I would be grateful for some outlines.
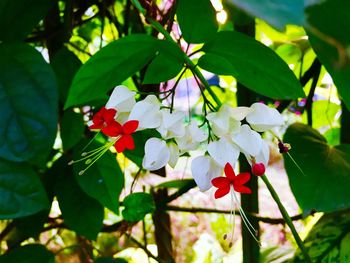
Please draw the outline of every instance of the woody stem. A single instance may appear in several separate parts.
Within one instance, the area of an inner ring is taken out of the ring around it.
[[[312,263],[312,261],[308,253],[306,248],[303,243],[301,239],[292,222],[292,220],[289,215],[282,203],[278,195],[271,184],[266,176],[267,175],[262,175],[261,177],[263,181],[264,182],[276,203],[286,223],[290,229],[298,246],[302,252],[302,253],[304,257],[307,262]]]

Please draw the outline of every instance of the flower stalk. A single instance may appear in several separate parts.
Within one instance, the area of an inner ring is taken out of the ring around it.
[[[267,187],[278,207],[286,223],[290,229],[297,244],[300,249],[301,250],[305,260],[310,263],[312,263],[312,259],[310,257],[304,244],[294,226],[291,218],[282,203],[278,195],[271,184],[266,176],[267,175],[262,175],[261,177],[263,181]]]

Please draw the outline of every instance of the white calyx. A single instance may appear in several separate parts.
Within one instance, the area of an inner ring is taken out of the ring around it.
[[[128,119],[131,120],[138,120],[139,122],[138,130],[157,128],[161,125],[161,118],[160,107],[161,105],[158,100],[156,96],[152,95],[148,95],[145,99],[140,101],[136,103],[131,112]]]
[[[253,129],[259,132],[263,132],[279,126],[283,125],[284,121],[282,116],[276,109],[268,107],[268,106],[262,103],[253,103],[250,108],[254,110],[245,117],[247,121]]]
[[[220,176],[222,173],[222,168],[216,164],[216,163],[211,157],[207,156],[201,156],[197,157],[192,160],[191,167],[192,175],[196,183],[201,191],[206,191],[212,187],[211,180],[216,177]]]
[[[105,106],[107,109],[112,108],[116,109],[118,114],[126,112],[130,112],[136,102],[135,99],[135,92],[130,91],[126,86],[120,85],[116,87],[115,87],[110,97]]]

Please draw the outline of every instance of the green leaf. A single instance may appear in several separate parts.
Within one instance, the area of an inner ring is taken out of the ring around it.
[[[122,212],[123,217],[126,221],[135,222],[142,220],[145,216],[145,215],[149,213],[153,213],[155,209],[155,204],[153,198],[150,194],[140,192],[138,193],[134,193],[129,195],[124,199],[123,204],[125,208]]]
[[[30,166],[23,163],[16,163],[0,159],[0,197],[1,195],[0,204],[0,219],[11,219],[30,215],[49,207],[49,205],[47,196],[37,174],[32,169]]]
[[[15,226],[15,236],[18,237],[18,240],[24,240],[30,238],[28,237],[38,238],[46,222],[50,212],[50,209],[44,209],[46,210],[39,211],[39,212],[29,216],[17,218],[13,222]]]
[[[71,166],[67,166],[67,160],[64,158],[60,158],[54,165],[59,175],[55,189],[57,198],[64,222],[67,226],[77,233],[91,239],[95,240],[103,225],[104,213],[104,208],[99,202],[82,191],[75,178]]]
[[[251,15],[264,20],[279,30],[284,30],[286,25],[288,24],[303,25],[305,20],[304,11],[304,0],[228,0],[228,3],[231,3]]]
[[[284,141],[290,143],[292,147],[290,154],[301,168],[305,174],[304,176],[287,155],[284,155],[285,165],[289,179],[291,188],[298,203],[305,212],[315,209],[316,211],[329,212],[350,207],[349,191],[350,185],[350,145],[344,144],[333,147],[328,145],[326,140],[319,132],[304,124],[297,123],[290,126],[287,130],[284,137]]]
[[[236,76],[238,75],[237,71],[234,67],[231,62],[221,55],[216,54],[212,53],[207,53],[200,57],[200,58],[198,62],[198,66],[207,71],[220,75],[231,75]]]
[[[73,165],[75,176],[81,188],[90,196],[98,200],[101,204],[117,214],[119,214],[119,196],[124,185],[124,176],[121,170],[114,154],[107,150],[108,151],[93,164],[81,175],[79,174],[82,170],[87,168],[88,165],[83,162],[80,162]],[[104,146],[99,143],[94,141],[84,151],[89,151]],[[82,151],[77,151],[74,155],[76,160],[82,158],[80,154]],[[76,149],[82,149],[87,143],[85,140],[84,143],[77,146]]]
[[[350,93],[349,89],[350,77],[350,68],[348,47],[350,44],[350,35],[344,32],[344,28],[349,28],[350,26],[350,2],[341,0],[333,0],[331,1],[322,1],[321,4],[309,6],[306,10],[309,25],[308,26],[309,31],[308,33],[310,42],[312,47],[320,60],[330,74],[338,90],[340,96],[344,101],[348,109],[350,109]]]
[[[81,62],[75,54],[67,49],[66,47],[62,47],[59,51],[55,53],[50,63],[56,75],[57,82],[58,86],[60,102],[64,104],[67,98],[68,92],[74,77],[77,72],[82,64]]]
[[[185,187],[187,187],[189,185],[196,185],[193,179],[183,179],[181,180],[174,180],[165,182],[158,185],[155,187],[162,188],[175,188],[179,189]]]
[[[42,0],[18,0],[14,1],[10,0],[0,0],[0,41],[23,40],[32,30],[46,14],[51,6],[53,6],[54,1]]]
[[[164,82],[168,80],[173,78],[180,72],[184,65],[184,54],[177,45],[169,41],[165,40],[166,41],[159,41],[158,45],[159,47],[159,52],[155,58],[152,61],[148,67],[144,77],[143,84],[157,84],[161,82]]]
[[[176,13],[178,22],[180,27],[183,38],[189,43],[202,43],[214,37],[214,36],[217,31],[218,27],[216,19],[216,12],[210,1],[211,0],[179,0]]]
[[[0,256],[0,263],[54,263],[55,259],[54,254],[47,250],[43,245],[35,244],[31,244],[19,247],[12,250],[8,253]]]
[[[299,82],[286,63],[275,53],[269,48],[257,41],[240,33],[231,31],[223,31],[216,34],[215,38],[204,45],[202,49],[207,54],[212,54],[230,62],[237,72],[234,76],[240,82],[252,90],[260,94],[271,98],[288,99],[295,99],[301,97],[306,97]]]
[[[154,57],[157,50],[157,46],[158,40],[148,35],[139,34],[141,35],[131,35],[117,40],[104,47],[88,60],[80,69],[74,78],[65,107],[67,108],[73,106],[86,104],[101,99],[107,99],[106,93],[120,83],[137,72],[143,67]]]
[[[19,43],[13,43],[11,44],[0,44],[0,110],[2,118],[2,124],[0,127],[0,157],[13,161],[27,161],[38,164],[43,163],[49,155],[56,136],[57,126],[57,106],[58,100],[56,83],[55,78],[50,66],[46,63],[40,53],[28,45]]]
[[[126,157],[132,161],[138,166],[141,167],[142,165],[142,161],[145,154],[144,149],[145,144],[147,140],[153,137],[160,138],[160,135],[156,130],[152,129],[145,129],[147,130],[139,131],[133,134],[133,138],[135,143],[135,149],[133,150],[126,150],[123,152]]]
[[[83,116],[82,114],[74,112],[75,111],[70,110],[66,110],[63,114],[61,121],[60,129],[63,148],[65,151],[71,148],[77,144],[82,138],[84,133],[85,127]]]
[[[304,243],[313,262],[320,262],[324,263],[329,262],[333,262],[350,263],[350,214],[349,210],[323,215],[319,221],[315,224],[304,241]],[[295,256],[292,262],[305,262],[300,251],[298,251]]]

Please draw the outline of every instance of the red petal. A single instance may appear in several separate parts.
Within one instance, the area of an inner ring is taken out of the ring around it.
[[[125,144],[123,137],[123,135],[119,140],[118,139],[114,145],[114,148],[115,146],[117,152],[120,153],[124,151],[126,147]]]
[[[214,195],[215,198],[217,199],[222,197],[226,195],[230,192],[230,186],[226,186],[228,187],[225,187],[217,189]]]
[[[117,112],[115,109],[111,108],[110,109],[106,109],[103,113],[103,117],[105,122],[108,124],[114,122],[115,120],[114,118]]]
[[[93,130],[99,130],[103,128],[103,123],[94,123],[88,127],[90,128],[88,129]]]
[[[246,194],[250,194],[252,193],[251,189],[243,185],[234,185],[234,190],[237,192]]]
[[[129,120],[131,121],[127,121],[123,126],[123,130],[124,134],[128,134],[129,135],[133,133],[138,128],[139,122],[140,121],[134,120]]]
[[[132,136],[130,135],[123,135],[122,138],[124,140],[125,148],[130,150],[134,150],[135,148],[134,140]]]
[[[228,178],[224,177],[217,177],[213,179],[212,178],[211,184],[212,182],[212,185],[218,188],[226,187],[228,186],[229,188],[230,184],[230,180],[229,182]]]
[[[234,185],[242,185],[249,181],[251,176],[249,173],[241,173],[237,175],[234,182]]]
[[[115,121],[113,122],[112,122],[105,127],[104,127],[100,130],[106,135],[112,137],[116,137],[122,133],[122,125]]]
[[[224,171],[226,176],[230,181],[234,181],[236,177],[235,173],[230,163],[226,163],[225,168],[224,166]]]

